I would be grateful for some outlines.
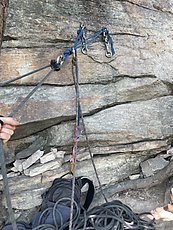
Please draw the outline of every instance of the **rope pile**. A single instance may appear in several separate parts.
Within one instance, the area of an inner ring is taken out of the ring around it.
[[[144,214],[137,214],[132,211],[129,207],[118,200],[113,200],[115,201],[105,203],[100,206],[97,206],[80,216],[77,224],[74,228],[74,230],[88,230],[86,229],[95,230],[122,230],[126,229],[131,230],[129,229],[138,230],[153,230],[155,229],[154,225],[154,221],[147,221],[142,219],[141,216]]]
[[[128,230],[132,229],[133,230],[154,230],[154,221],[145,221],[141,216],[145,214],[137,214],[132,211],[128,206],[117,200],[111,202],[107,202],[99,206],[97,206],[89,210],[88,209],[93,199],[94,191],[94,187],[92,182],[87,178],[78,177],[75,181],[75,190],[74,194],[72,228],[74,230],[124,230],[124,229]],[[72,179],[59,178],[54,180],[53,184],[45,194],[43,194],[43,201],[39,211],[34,215],[31,223],[19,222],[17,224],[18,230],[69,230],[70,218],[71,195],[72,189]],[[81,189],[87,182],[89,186],[87,191],[87,195],[85,195],[85,201],[83,205],[81,201],[82,195]],[[12,225],[6,225],[2,230],[12,230]]]

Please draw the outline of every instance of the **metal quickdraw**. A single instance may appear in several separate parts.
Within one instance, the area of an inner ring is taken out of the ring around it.
[[[103,36],[102,34],[103,38],[103,41],[105,45],[106,52],[105,56],[106,54],[106,57],[111,58],[115,53],[113,45],[113,42],[108,30],[105,28],[103,28]]]
[[[81,37],[81,41],[82,45],[81,51],[85,56],[87,54],[87,50],[86,37],[86,26],[85,28],[82,24],[83,30],[83,32]]]

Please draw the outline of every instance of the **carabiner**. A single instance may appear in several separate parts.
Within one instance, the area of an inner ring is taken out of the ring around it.
[[[106,51],[105,56],[109,58],[113,57],[112,56],[112,52],[111,52],[109,44],[105,43],[105,47]]]
[[[106,51],[105,56],[109,58],[111,58],[114,54],[113,49],[112,40],[107,29],[105,28],[104,27],[103,36],[103,43],[104,41]]]
[[[83,48],[82,46],[81,52],[85,55],[87,55],[87,49],[86,44]]]
[[[62,55],[61,55],[57,57],[57,60],[51,60],[51,63],[50,64],[52,69],[56,70],[54,71],[59,71],[62,64],[63,64],[64,60]]]
[[[86,33],[84,25],[83,27],[84,28],[83,33],[81,39],[82,46],[81,51],[85,56],[87,53],[88,48],[87,50],[86,39]]]

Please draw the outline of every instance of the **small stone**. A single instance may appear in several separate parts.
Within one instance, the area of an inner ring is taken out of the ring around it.
[[[28,168],[32,165],[38,160],[39,160],[42,155],[43,157],[44,151],[38,150],[36,152],[31,155],[28,159],[23,161],[22,165],[24,170]]]
[[[7,177],[10,178],[15,177],[20,175],[20,172],[14,173],[16,172],[11,172],[7,174]]]
[[[42,164],[52,161],[57,158],[64,158],[65,152],[63,151],[57,151],[57,149],[53,148],[50,150],[52,151],[42,156],[40,159],[41,164]]]
[[[13,164],[16,169],[20,172],[24,171],[23,170],[23,165],[22,164],[24,160],[16,160]]]
[[[154,175],[154,173],[158,171],[159,170],[163,169],[165,167],[169,164],[169,161],[167,161],[161,156],[159,155],[154,158],[149,159],[145,161],[140,164],[144,177],[148,177]]]
[[[173,155],[173,148],[169,148],[171,149],[167,150],[167,154],[169,155]]]
[[[129,178],[131,180],[139,179],[140,178],[140,174],[133,174],[135,175],[130,175]]]
[[[12,172],[7,174],[7,178],[10,178],[15,177],[20,175],[20,172],[14,173],[16,172]],[[3,178],[2,174],[0,174],[0,180],[4,179]]]
[[[12,166],[11,171],[16,172],[18,172],[18,169],[16,167],[13,167]]]
[[[61,157],[60,159],[56,159],[52,161],[48,162],[44,164],[37,164],[25,170],[24,169],[24,173],[27,177],[28,176],[32,177],[40,174],[47,171],[55,169],[61,166],[63,162],[63,160]]]

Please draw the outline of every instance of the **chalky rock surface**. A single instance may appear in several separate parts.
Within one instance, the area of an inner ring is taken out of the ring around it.
[[[101,182],[105,186],[116,183],[127,178],[131,175],[140,173],[140,163],[160,153],[165,152],[170,148],[173,134],[173,98],[172,94],[173,82],[173,57],[172,53],[173,41],[172,37],[173,31],[173,5],[172,1],[153,0],[149,1],[139,0],[124,1],[102,0],[98,1],[94,0],[85,1],[81,0],[70,1],[64,0],[57,1],[11,0],[4,39],[1,52],[0,63],[1,82],[8,80],[49,64],[51,59],[55,59],[67,49],[72,46],[79,27],[79,22],[83,22],[87,29],[87,37],[104,27],[108,28],[114,41],[116,52],[115,56],[111,58],[106,58],[104,45],[99,37],[94,43],[88,45],[88,51],[87,56],[78,51],[80,94],[81,106],[93,156],[97,167]],[[11,163],[8,168],[10,174],[12,165],[16,160],[21,161],[26,160],[37,151],[44,151],[43,158],[48,152],[52,161],[46,162],[38,160],[26,169],[21,169],[19,176],[10,177],[9,181],[12,198],[12,204],[15,209],[22,209],[24,201],[26,209],[33,208],[41,203],[41,194],[50,186],[53,179],[69,171],[69,161],[73,145],[73,137],[75,121],[75,91],[71,71],[71,56],[63,65],[60,71],[55,71],[31,98],[22,110],[14,116],[21,123],[12,140],[6,147],[7,162]],[[8,86],[0,87],[0,100],[1,114],[9,114],[34,87],[37,83],[49,70],[49,69],[22,79]],[[89,176],[97,184],[86,143],[82,126],[79,141],[79,152],[77,164],[77,175]],[[52,147],[65,153],[55,160],[56,155],[49,154]],[[2,191],[2,181],[0,181],[0,188]],[[142,200],[140,206],[142,210],[143,205]]]

